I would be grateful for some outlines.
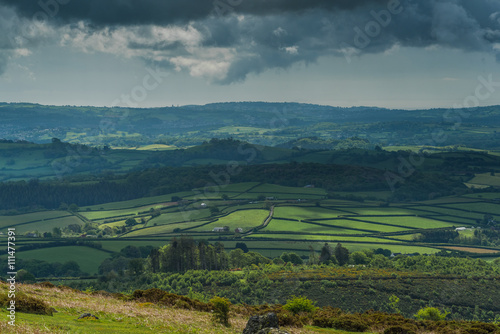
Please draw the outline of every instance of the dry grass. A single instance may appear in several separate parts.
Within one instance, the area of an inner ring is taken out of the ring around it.
[[[36,327],[31,323],[23,321],[23,315],[17,314],[16,327],[8,326],[7,321],[0,321],[0,333],[30,334],[53,333],[72,333],[71,322],[83,313],[91,313],[97,316],[102,320],[113,324],[122,323],[125,330],[130,326],[143,329],[150,329],[152,333],[171,333],[230,334],[241,333],[246,325],[249,318],[237,315],[232,316],[230,320],[231,328],[214,325],[211,320],[211,313],[202,312],[158,306],[150,303],[141,303],[134,301],[125,301],[101,294],[89,294],[67,288],[48,288],[35,285],[18,284],[18,290],[45,301],[59,313],[66,315],[71,321],[66,324],[62,324],[60,329],[54,327],[52,317],[37,316]],[[325,333],[309,329],[302,329],[294,328],[287,331],[294,334]],[[0,283],[0,293],[5,293],[8,285]],[[129,333],[135,333],[132,329]]]

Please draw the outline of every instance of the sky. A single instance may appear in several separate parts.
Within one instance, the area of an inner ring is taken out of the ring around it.
[[[296,102],[348,107],[353,106],[372,106],[410,109],[500,104],[500,0],[183,0],[0,0],[0,102],[29,102],[54,105],[76,105],[150,107],[240,101]]]

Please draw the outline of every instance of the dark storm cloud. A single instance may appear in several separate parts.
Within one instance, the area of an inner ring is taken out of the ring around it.
[[[212,81],[227,83],[243,80],[251,73],[259,73],[271,68],[288,68],[297,63],[311,63],[323,56],[337,56],[349,58],[365,54],[385,52],[396,46],[417,47],[435,46],[463,50],[495,53],[495,43],[500,43],[500,0],[337,0],[187,0],[181,1],[161,0],[0,0],[0,3],[14,8],[19,16],[30,19],[42,10],[53,26],[65,28],[78,21],[86,22],[82,33],[87,37],[95,36],[108,28],[111,33],[120,27],[125,28],[133,36],[119,35],[128,43],[127,47],[137,53],[143,51],[139,56],[150,62],[187,70],[191,73],[202,73],[205,66],[215,66],[217,75]],[[151,26],[184,27],[188,25],[203,37],[194,46],[192,38],[162,38],[152,33]],[[219,54],[204,51],[223,47],[228,50],[222,60]],[[227,67],[226,73],[221,76],[221,69]],[[0,70],[4,62],[0,56]]]
[[[204,43],[208,46],[236,46],[240,54],[232,63],[226,77],[218,82],[229,83],[245,79],[249,73],[258,73],[270,68],[287,68],[298,62],[310,63],[316,61],[319,57],[331,55],[351,57],[371,53],[382,53],[396,46],[409,47],[426,47],[433,46],[457,49],[465,51],[478,51],[495,53],[494,43],[500,42],[500,1],[478,0],[471,2],[452,0],[408,0],[401,2],[388,21],[382,24],[375,17],[387,13],[389,1],[378,3],[373,2],[347,10],[329,11],[319,6],[301,14],[297,11],[279,15],[248,16],[240,22],[235,17],[207,19],[194,24],[201,31],[205,31]],[[368,27],[372,27],[375,22],[380,31],[368,33]]]
[[[218,0],[214,1],[206,0],[106,0],[0,0],[0,4],[12,6],[23,16],[30,18],[44,8],[52,16],[62,23],[75,20],[85,20],[98,25],[170,24],[202,19],[210,15],[227,12],[229,8],[235,10],[242,14],[263,15],[305,11],[310,9],[321,8],[326,10],[351,9],[368,4],[382,4],[387,0],[259,0]]]

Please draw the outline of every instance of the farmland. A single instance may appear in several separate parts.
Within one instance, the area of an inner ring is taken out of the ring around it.
[[[451,229],[461,226],[468,228],[460,233],[465,237],[473,237],[473,226],[486,215],[500,219],[498,205],[492,201],[499,195],[487,193],[443,198],[438,201],[427,201],[381,206],[381,201],[357,201],[326,199],[324,189],[289,187],[253,182],[227,185],[218,195],[199,200],[196,190],[135,200],[111,203],[81,208],[80,212],[60,211],[44,211],[22,215],[4,216],[0,219],[1,232],[5,233],[8,227],[15,228],[19,238],[19,245],[42,244],[58,239],[40,238],[41,234],[57,228],[65,229],[68,225],[93,226],[93,231],[81,233],[95,234],[94,238],[88,241],[100,244],[105,252],[88,248],[83,253],[80,245],[46,248],[34,251],[19,251],[20,258],[35,258],[47,261],[76,260],[88,273],[95,273],[100,261],[109,256],[109,251],[116,252],[128,245],[145,246],[160,246],[166,244],[174,237],[183,235],[212,242],[223,241],[227,249],[233,248],[236,242],[245,242],[249,248],[266,256],[278,256],[284,251],[293,251],[302,256],[307,257],[311,247],[318,252],[324,243],[341,243],[351,251],[381,248],[388,249],[395,253],[411,253],[432,254],[444,249],[466,252],[473,255],[494,255],[500,248],[496,246],[462,246],[458,244],[421,242],[414,239],[424,231]],[[134,218],[137,224],[133,226],[125,226],[127,218]],[[80,234],[64,234],[62,240],[71,240]],[[96,253],[92,257],[78,256],[90,250]],[[21,235],[38,232],[38,237],[25,238]],[[226,231],[214,232],[214,227],[227,227]],[[173,196],[180,198],[181,202],[170,202]],[[235,233],[236,228],[241,228],[243,232]],[[255,201],[258,194],[262,199]]]

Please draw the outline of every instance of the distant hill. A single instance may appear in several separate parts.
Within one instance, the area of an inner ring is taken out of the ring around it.
[[[49,106],[21,103],[0,103],[0,117],[3,121],[0,127],[0,138],[15,140],[24,140],[40,143],[48,143],[55,137],[67,142],[89,144],[96,146],[134,147],[155,144],[164,144],[182,147],[198,145],[212,138],[234,138],[256,144],[271,146],[287,143],[308,136],[328,141],[348,139],[354,137],[364,140],[373,145],[387,146],[400,145],[430,145],[434,146],[465,145],[472,148],[498,149],[500,136],[496,127],[500,122],[500,106],[483,107],[472,110],[449,110],[441,109],[419,110],[393,110],[370,107],[359,107],[345,108],[308,104],[286,103],[240,102],[236,103],[217,103],[200,106],[194,105],[143,109],[133,108],[82,107],[70,106]]]

